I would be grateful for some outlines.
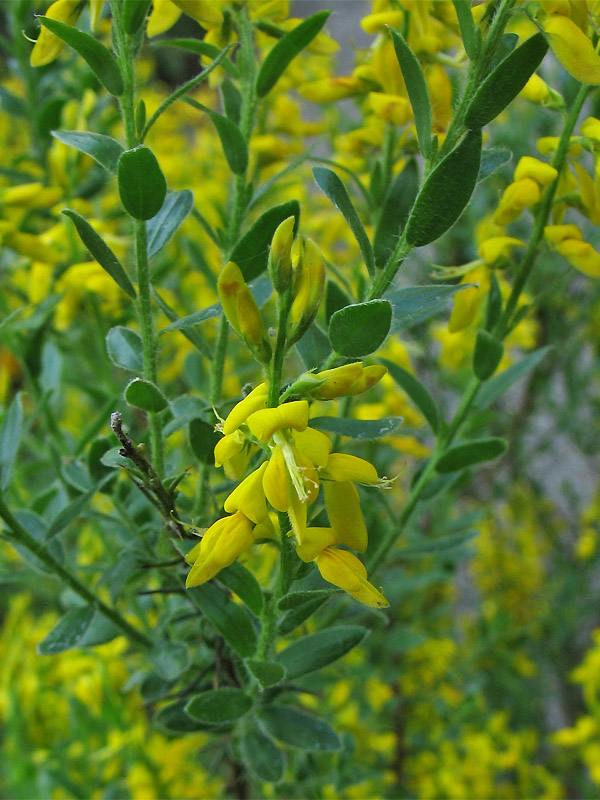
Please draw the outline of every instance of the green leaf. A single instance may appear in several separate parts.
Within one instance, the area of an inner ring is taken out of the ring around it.
[[[218,580],[238,596],[245,604],[254,615],[259,616],[261,612],[263,604],[263,598],[262,591],[258,582],[252,573],[239,562],[235,561],[229,566],[221,570],[218,574]]]
[[[477,179],[477,183],[484,181],[504,165],[511,161],[512,157],[511,151],[502,147],[495,147],[482,150],[481,160],[479,172]]]
[[[234,174],[242,175],[246,171],[248,164],[248,148],[244,137],[240,129],[231,119],[216,112],[196,101],[189,100],[190,103],[195,107],[207,113],[219,136],[225,157],[230,168]]]
[[[127,386],[124,393],[126,401],[131,405],[140,408],[149,413],[156,413],[162,411],[168,406],[168,401],[159,389],[152,382],[139,378],[134,378]]]
[[[390,257],[399,239],[417,194],[419,185],[419,177],[418,168],[415,160],[411,159],[401,172],[393,180],[384,199],[376,226],[373,244],[375,262],[378,267],[383,267]]]
[[[312,369],[321,365],[332,352],[330,342],[326,334],[317,323],[313,323],[302,337],[296,344],[296,348],[302,359],[307,369]]]
[[[473,367],[474,373],[479,380],[484,381],[491,377],[496,370],[501,360],[504,353],[504,348],[501,342],[496,339],[485,330],[478,330],[477,335],[473,358]]]
[[[180,734],[185,733],[189,733],[206,730],[210,728],[207,724],[198,722],[190,717],[184,710],[187,701],[181,700],[159,710],[153,718],[153,723],[163,730],[171,734],[174,733]]]
[[[313,167],[313,175],[317,184],[328,198],[341,212],[353,233],[362,253],[369,274],[372,278],[375,273],[375,264],[372,246],[345,186],[337,174],[327,167]]]
[[[357,626],[344,626],[340,627],[329,628],[296,640],[282,651],[277,654],[275,660],[285,668],[286,678],[290,680],[322,668],[342,657],[362,641],[368,632],[365,628]]]
[[[496,66],[479,87],[468,107],[465,117],[465,125],[472,130],[479,129],[490,122],[507,107],[520,92],[542,61],[548,49],[548,44],[542,33],[537,33],[514,50]]]
[[[122,22],[126,33],[132,35],[136,33],[143,24],[151,4],[153,0],[123,0],[122,13]]]
[[[300,206],[298,200],[291,200],[270,208],[259,217],[240,239],[232,251],[230,259],[238,265],[243,274],[245,281],[249,282],[262,273],[267,267],[269,248],[274,234],[279,224],[289,217],[294,216],[296,220],[293,232],[297,233],[300,217]]]
[[[459,443],[449,448],[436,463],[437,473],[447,473],[456,471],[476,464],[495,459],[504,453],[507,447],[507,440],[497,437],[491,437]]]
[[[88,155],[109,172],[116,173],[118,161],[123,149],[119,142],[107,135],[84,131],[52,130],[51,135],[59,141],[75,149]]]
[[[72,609],[67,613],[39,644],[37,650],[40,655],[54,655],[76,647],[90,626],[96,610],[94,605],[87,605]]]
[[[256,631],[250,617],[243,607],[236,604],[215,587],[209,584],[205,584],[189,590],[192,594],[195,603],[221,634],[232,648],[242,657],[251,657],[254,653],[257,641]]]
[[[281,611],[292,610],[303,604],[318,599],[325,601],[334,594],[339,593],[334,589],[320,589],[318,590],[312,590],[292,592],[286,595],[280,599],[277,605],[277,609]]]
[[[289,64],[317,35],[324,25],[330,13],[329,11],[320,11],[306,19],[282,37],[269,52],[259,70],[256,81],[256,90],[258,97],[264,97],[275,85]]]
[[[241,117],[242,97],[241,93],[235,85],[229,79],[224,79],[219,88],[221,93],[223,107],[226,115],[235,125],[239,126]]]
[[[214,459],[214,448],[221,436],[215,432],[214,426],[199,418],[197,418],[190,421],[188,430],[190,446],[195,457],[202,463],[207,464],[211,464]]]
[[[107,350],[110,360],[118,367],[138,373],[142,371],[143,367],[143,356],[142,352],[143,348],[142,340],[139,334],[123,326],[115,326],[108,331],[106,338]]]
[[[290,746],[306,750],[327,752],[339,750],[342,746],[339,738],[333,729],[325,722],[317,717],[286,706],[274,705],[261,708],[257,715],[258,720],[270,735]]]
[[[402,417],[389,417],[376,420],[365,420],[324,416],[312,418],[310,422],[311,428],[349,437],[361,440],[375,439],[392,434],[404,422]]]
[[[160,251],[173,237],[192,210],[194,202],[194,196],[191,190],[180,191],[167,193],[164,203],[158,213],[148,221],[147,227],[148,245],[148,256],[151,257]]]
[[[61,123],[61,117],[62,111],[68,99],[67,97],[59,95],[51,98],[42,104],[41,108],[39,109],[36,124],[40,137],[45,139],[51,135],[51,131],[57,128]]]
[[[79,30],[72,26],[47,17],[39,17],[40,23],[79,54],[87,63],[103,86],[112,94],[118,96],[124,92],[124,84],[117,60],[108,49],[92,36]]]
[[[21,440],[23,416],[22,412],[21,395],[19,391],[15,396],[7,410],[0,431],[0,488],[3,492],[8,488],[12,475]]]
[[[284,776],[286,761],[285,755],[266,734],[259,730],[249,730],[243,737],[240,742],[242,754],[247,768],[260,780],[275,783],[279,782]]]
[[[282,681],[285,675],[285,670],[281,664],[271,662],[259,661],[249,658],[246,662],[247,667],[257,680],[263,689],[277,684]]]
[[[398,365],[385,359],[379,359],[381,363],[387,367],[390,375],[398,385],[402,388],[425,417],[433,432],[437,434],[439,427],[439,413],[437,405],[427,388],[413,375]]]
[[[148,655],[154,665],[161,676],[167,680],[174,680],[190,666],[190,655],[188,647],[185,643],[180,641],[158,640],[154,644]]]
[[[132,283],[116,256],[100,236],[84,218],[75,211],[65,208],[61,213],[70,218],[73,222],[82,242],[91,255],[129,297],[136,299],[137,295]]]
[[[233,721],[245,715],[252,707],[252,701],[242,690],[233,688],[224,688],[216,690],[203,692],[192,697],[185,706],[186,713],[192,718],[201,722],[216,724]]]
[[[466,531],[427,542],[421,545],[405,548],[395,551],[395,555],[402,559],[416,559],[433,555],[444,554],[449,550],[457,548],[476,537],[479,531]]]
[[[73,500],[58,513],[50,524],[46,534],[46,540],[51,539],[67,527],[67,526],[80,517],[82,511],[90,502],[99,489],[94,487]]]
[[[390,30],[396,54],[402,73],[411,105],[413,110],[419,147],[423,156],[427,159],[431,157],[432,151],[432,117],[431,106],[426,83],[421,67],[417,58],[411,50],[406,41],[398,31]]]
[[[315,597],[300,604],[284,613],[278,622],[277,628],[280,635],[285,636],[289,634],[311,617],[327,600],[327,596]],[[331,591],[328,596],[331,596]]]
[[[475,26],[471,9],[470,0],[452,0],[458,19],[461,35],[466,53],[471,61],[476,60],[479,54],[481,45],[481,35],[478,31]]]
[[[328,323],[333,313],[348,305],[352,302],[335,281],[328,279],[326,284],[325,297],[325,305],[326,309],[325,314]]]
[[[200,331],[193,329],[182,329],[181,332],[203,355],[210,359],[213,357],[214,353],[205,338]],[[173,323],[179,322],[178,317],[174,311],[164,300],[156,290],[152,286],[152,294],[158,306],[168,319]],[[158,335],[165,333],[166,329],[163,329]]]
[[[329,339],[335,351],[341,355],[349,357],[360,357],[376,351],[382,344],[389,333],[392,317],[392,307],[388,300],[377,299],[362,303],[350,305],[334,313],[329,321],[328,332]]]
[[[392,331],[407,329],[428,319],[446,306],[449,299],[458,291],[464,290],[468,286],[464,285],[430,285],[411,287],[386,293],[385,298],[391,303],[393,312]]]
[[[185,38],[177,38],[175,39],[168,39],[151,42],[153,47],[173,47],[195,53],[200,56],[205,56],[213,60],[221,54],[221,49],[216,45],[199,39]],[[239,77],[239,71],[229,57],[225,56],[220,63],[220,66],[233,77]]]
[[[493,331],[495,327],[498,323],[501,317],[503,304],[503,300],[498,280],[496,276],[496,272],[494,269],[491,276],[490,287],[487,298],[485,318],[485,327],[487,331]]]
[[[14,515],[17,520],[35,540],[46,547],[45,539],[47,527],[44,521],[34,512],[27,510],[15,510]],[[28,549],[14,540],[11,540],[12,545],[23,558],[27,562],[37,571],[46,574],[52,574],[51,569],[33,553]],[[54,539],[47,543],[47,549],[59,563],[64,563],[65,557],[64,549],[60,540]]]
[[[118,188],[121,201],[126,212],[136,220],[148,220],[156,216],[162,207],[165,200],[167,189],[166,181],[156,158],[148,147],[142,145],[132,149],[124,151],[119,158],[117,170]]]
[[[482,139],[481,130],[468,132],[454,149],[434,168],[425,181],[420,190],[410,215],[406,228],[406,241],[416,247],[424,246],[437,239],[454,224],[466,207],[474,190],[480,166]]]
[[[475,408],[482,409],[490,405],[498,399],[515,383],[521,379],[531,370],[536,367],[552,348],[551,346],[547,346],[532,353],[503,371],[487,383],[479,392],[475,401]]]

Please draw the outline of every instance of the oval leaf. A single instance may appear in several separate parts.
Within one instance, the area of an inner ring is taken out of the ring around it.
[[[250,671],[258,681],[262,688],[272,686],[280,682],[285,677],[285,670],[282,665],[277,663],[260,661],[249,659],[246,664]]]
[[[39,644],[37,650],[40,655],[54,655],[76,647],[90,626],[95,613],[95,608],[92,604],[75,608],[68,612]]]
[[[416,247],[423,246],[437,239],[455,223],[469,202],[475,186],[480,167],[482,140],[481,130],[468,132],[457,146],[432,171],[422,186],[414,205],[406,227],[406,238],[408,243]]]
[[[392,307],[388,301],[379,299],[347,306],[334,313],[330,320],[328,330],[329,339],[335,351],[341,355],[352,357],[360,357],[373,352],[379,348],[389,333],[392,317]]]
[[[243,657],[251,657],[254,653],[257,641],[256,632],[250,617],[243,607],[237,605],[215,587],[207,584],[188,590],[192,594],[195,603],[235,651]]]
[[[160,412],[167,407],[168,401],[159,389],[152,382],[138,378],[134,378],[127,386],[124,393],[126,401],[131,405],[142,409],[147,412],[154,413]]]
[[[73,210],[66,209],[61,212],[72,220],[82,242],[92,256],[126,294],[134,300],[137,296],[134,287],[121,264],[113,252],[95,230],[83,217]]]
[[[344,627],[329,628],[301,638],[295,641],[276,656],[276,662],[284,667],[287,679],[292,679],[320,669],[337,660],[359,644],[366,635],[368,631],[364,628],[356,626],[342,626]]]
[[[389,373],[394,380],[408,395],[427,420],[433,432],[437,434],[439,427],[439,414],[437,406],[433,398],[425,386],[413,375],[398,365],[385,359],[380,359],[381,363],[385,365],[388,369]]]
[[[5,415],[0,432],[0,488],[3,492],[7,489],[11,479],[22,435],[22,424],[23,418],[21,400],[21,396],[19,392],[12,401]]]
[[[294,215],[296,222],[293,230],[297,232],[300,216],[300,206],[297,200],[291,200],[271,208],[263,213],[240,239],[232,251],[230,259],[236,263],[242,272],[246,282],[253,280],[267,268],[269,249],[273,236],[279,224],[289,217]]]
[[[142,340],[139,334],[123,326],[115,326],[109,330],[106,337],[107,351],[110,359],[117,366],[135,372],[141,372],[143,368],[143,358],[142,353],[143,347]]]
[[[75,149],[88,155],[112,174],[116,172],[119,158],[123,151],[123,147],[118,142],[110,136],[86,131],[70,131],[52,130],[51,135],[57,140]]]
[[[190,654],[187,646],[184,642],[178,641],[160,640],[155,642],[153,647],[149,654],[150,659],[159,673],[164,679],[169,681],[174,680],[190,666]]]
[[[282,779],[285,771],[286,759],[285,755],[268,736],[259,730],[251,730],[246,733],[241,740],[241,752],[248,769],[260,780],[275,783]]]
[[[256,91],[259,97],[264,97],[275,85],[289,64],[317,35],[324,25],[330,13],[329,11],[321,11],[304,20],[291,31],[285,34],[269,52],[260,68],[256,81]]]
[[[413,158],[393,180],[383,202],[377,223],[373,243],[375,262],[378,267],[383,267],[390,257],[404,228],[411,208],[417,195],[419,183],[419,174],[416,162]]]
[[[426,159],[430,157],[432,152],[432,111],[426,83],[421,67],[418,60],[402,36],[398,31],[390,30],[396,54],[406,86],[414,116],[419,146],[421,152]]]
[[[41,24],[78,53],[87,63],[104,87],[112,94],[118,96],[124,92],[124,84],[117,60],[108,49],[92,36],[79,30],[72,26],[47,17],[39,17]]]
[[[392,304],[393,314],[392,331],[406,329],[426,320],[445,307],[448,301],[457,291],[461,291],[467,288],[467,284],[457,285],[430,285],[411,287],[390,292],[384,297]]]
[[[252,701],[241,689],[229,688],[224,688],[217,690],[203,692],[192,697],[186,705],[185,710],[188,715],[194,719],[201,722],[216,724],[233,721],[247,713],[252,708]]]
[[[476,464],[494,459],[500,456],[507,449],[507,443],[505,439],[496,437],[469,441],[458,444],[448,449],[437,462],[436,468],[439,473],[453,472]]]
[[[169,192],[166,196],[164,203],[159,212],[148,221],[147,229],[148,243],[148,256],[151,257],[161,250],[173,237],[181,225],[191,212],[194,204],[194,196],[192,190],[183,190],[175,192]]]
[[[334,205],[339,209],[352,231],[359,246],[367,267],[370,276],[375,275],[375,264],[372,246],[345,186],[337,174],[327,167],[313,167],[313,175],[317,184]]]
[[[248,165],[248,148],[242,132],[232,120],[210,109],[202,104],[197,102],[193,102],[193,106],[202,110],[207,113],[219,136],[225,157],[231,170],[235,174],[244,174]]]
[[[478,183],[488,178],[504,165],[508,163],[512,158],[512,154],[509,149],[499,147],[487,148],[482,151],[480,167],[477,179]]]
[[[139,220],[147,220],[157,215],[164,203],[167,189],[166,181],[155,156],[149,148],[144,145],[122,152],[118,162],[117,173],[119,194],[125,211],[133,218]]]
[[[465,121],[466,126],[473,130],[480,128],[491,121],[506,108],[509,104],[522,90],[543,59],[548,49],[548,45],[542,33],[537,33],[511,52],[491,73],[483,82],[472,99],[466,112]]]
[[[252,573],[236,560],[229,566],[221,570],[218,574],[218,580],[237,595],[245,604],[250,611],[257,616],[261,613],[263,602],[263,598],[262,591],[258,582]]]
[[[122,15],[122,21],[125,31],[130,35],[135,34],[143,24],[151,4],[153,0],[123,0]]]
[[[261,709],[257,715],[259,721],[270,735],[290,746],[311,751],[319,751],[326,752],[339,750],[342,744],[335,732],[326,722],[312,715],[284,706],[271,705]]]
[[[473,358],[473,367],[474,373],[478,379],[484,381],[491,377],[496,370],[501,360],[504,353],[504,348],[501,342],[494,338],[486,330],[478,330]]]

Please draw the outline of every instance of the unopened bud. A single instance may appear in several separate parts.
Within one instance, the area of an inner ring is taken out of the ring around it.
[[[217,287],[220,300],[224,314],[236,332],[246,343],[248,347],[260,361],[269,362],[271,355],[271,349],[263,322],[257,305],[244,279],[242,272],[236,264],[230,261],[226,264],[218,278]]]
[[[312,240],[308,239],[303,242],[301,255],[298,262],[294,282],[294,299],[292,303],[288,328],[288,340],[290,344],[299,340],[314,320],[324,291],[325,277],[325,267],[322,255],[316,244]]]
[[[289,287],[292,276],[292,262],[291,253],[294,234],[295,216],[290,216],[281,223],[276,230],[273,236],[269,255],[268,268],[272,283],[276,291],[281,294]]]

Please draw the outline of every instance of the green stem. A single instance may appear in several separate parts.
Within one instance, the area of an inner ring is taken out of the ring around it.
[[[547,187],[537,212],[533,231],[514,283],[496,334],[503,338],[511,328],[512,319],[522,292],[529,278],[537,257],[540,244],[543,238],[544,228],[548,222],[557,188],[560,174],[565,164],[568,152],[569,142],[583,105],[592,87],[585,85],[581,85],[572,107],[567,116],[565,123],[552,164],[558,172],[557,178]]]
[[[256,652],[256,657],[259,661],[268,659],[273,640],[276,632],[275,625],[277,614],[277,605],[280,599],[287,594],[293,579],[293,569],[295,557],[292,540],[287,534],[289,523],[286,513],[278,513],[281,533],[281,540],[279,569],[276,583],[273,591],[265,600],[261,617],[261,631]]]
[[[16,519],[6,504],[2,495],[0,495],[0,515],[10,530],[8,534],[9,539],[25,548],[47,566],[49,570],[80,597],[88,603],[96,606],[99,612],[112,622],[135,644],[144,649],[150,649],[153,643],[151,639],[135,628],[113,608],[107,605],[92,591],[75,576],[69,570],[64,564],[54,558],[48,551],[44,543],[36,540]]]
[[[268,399],[267,403],[268,407],[276,407],[279,405],[284,361],[287,350],[287,342],[286,331],[288,319],[291,307],[292,297],[291,290],[287,290],[279,299],[279,308],[277,338],[270,372],[269,391]]]

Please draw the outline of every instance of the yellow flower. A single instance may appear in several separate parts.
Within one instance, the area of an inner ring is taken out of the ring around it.
[[[558,177],[558,171],[551,165],[529,156],[524,156],[520,158],[514,173],[514,180],[518,181],[526,178],[530,178],[536,181],[543,186],[549,185]]]
[[[387,368],[381,365],[373,365],[366,367],[360,362],[354,362],[314,374],[314,377],[325,382],[309,392],[311,396],[317,399],[328,400],[344,396],[352,396],[362,393],[376,384],[387,373]]]
[[[255,412],[247,418],[247,424],[253,434],[261,441],[267,442],[272,438],[274,433],[282,428],[293,428],[299,431],[305,430],[308,424],[308,403],[305,399],[283,404],[274,408],[266,408]]]
[[[322,470],[323,477],[329,480],[336,481],[352,481],[358,483],[369,485],[376,485],[379,481],[376,469],[371,463],[363,459],[349,454],[341,453],[334,453],[330,455],[326,468]]]
[[[331,525],[339,541],[359,552],[363,552],[367,549],[368,535],[360,505],[358,492],[352,481],[325,481],[324,486],[325,504]]]
[[[314,320],[323,295],[325,280],[325,266],[322,254],[316,244],[309,238],[299,244],[299,250],[297,259],[294,265],[293,288],[293,300],[290,311],[287,334],[289,343],[293,343],[299,340]]]
[[[263,322],[257,305],[244,279],[242,272],[234,262],[230,261],[225,265],[218,278],[217,287],[220,301],[225,315],[234,329],[246,343],[249,348],[260,361],[269,362],[271,355],[271,349]]]
[[[505,225],[513,220],[527,207],[533,205],[539,201],[540,197],[540,193],[538,183],[531,178],[523,178],[512,183],[506,188],[494,214],[494,222],[499,225]]]
[[[575,78],[583,84],[600,85],[600,57],[596,52],[592,43],[580,27],[567,16],[553,15],[541,23],[551,48],[557,58],[566,70]]]
[[[294,234],[295,216],[290,216],[278,226],[273,236],[269,253],[268,268],[272,283],[278,293],[284,292],[290,284],[292,273],[292,262],[291,253]]]
[[[253,522],[257,524],[264,520],[267,515],[267,510],[265,494],[262,486],[263,482],[263,476],[267,467],[267,461],[249,475],[233,490],[224,502],[224,510],[229,514],[240,511]]]
[[[366,569],[360,560],[347,551],[329,547],[317,556],[315,560],[322,577],[327,581],[343,589],[360,602],[367,606],[381,608],[390,606],[384,595],[368,582]]]
[[[36,67],[44,66],[52,62],[66,45],[62,40],[43,26],[30,56],[31,66]],[[83,0],[56,0],[46,11],[45,16],[49,18],[72,26],[77,20],[84,5]]]
[[[253,544],[254,540],[252,523],[241,511],[221,519],[216,522],[206,531],[199,545],[195,546],[188,556],[194,555],[196,559],[192,568],[186,579],[186,586],[191,587],[199,585],[214,577],[220,570],[229,565],[245,550]]]
[[[242,400],[235,405],[228,416],[223,425],[223,432],[225,435],[230,434],[239,428],[254,411],[265,407],[268,393],[268,387],[267,383],[262,383],[257,386]]]

